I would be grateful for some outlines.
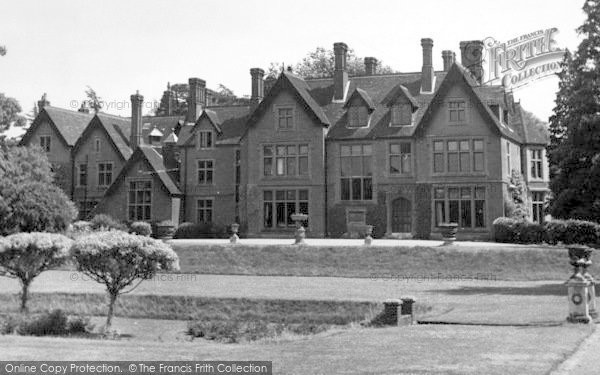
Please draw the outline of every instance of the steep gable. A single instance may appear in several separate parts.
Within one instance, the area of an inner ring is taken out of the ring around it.
[[[91,114],[73,111],[55,107],[45,106],[40,112],[22,139],[20,144],[25,145],[29,143],[33,134],[35,134],[39,126],[44,122],[49,123],[66,147],[73,147],[87,126],[94,116]]]

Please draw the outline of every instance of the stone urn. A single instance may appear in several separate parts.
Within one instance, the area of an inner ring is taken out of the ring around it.
[[[587,322],[598,317],[598,313],[596,303],[595,280],[588,270],[592,263],[591,258],[592,252],[592,248],[580,245],[571,245],[567,247],[570,264],[573,268],[573,273],[566,283],[569,297],[569,308],[570,312],[568,320],[572,322]],[[579,294],[583,298],[578,298]]]
[[[456,223],[441,223],[440,226],[442,236],[445,242],[444,244],[449,244],[453,243],[456,239],[456,236],[458,228],[458,224]]]
[[[166,240],[172,239],[175,232],[175,226],[173,222],[166,220],[168,221],[162,221],[157,223],[156,226],[156,232],[155,236],[159,239]]]
[[[235,244],[239,241],[239,235],[238,237],[239,227],[240,226],[238,223],[234,223],[232,224],[231,225],[231,230],[232,234],[230,238],[230,243]]]
[[[302,224],[302,223],[307,221],[308,219],[308,214],[296,213],[291,215],[291,219],[296,223],[295,240],[295,245],[305,244],[305,229]]]
[[[371,245],[373,240],[372,235],[374,227],[373,225],[365,225],[365,233],[364,244],[367,245]]]

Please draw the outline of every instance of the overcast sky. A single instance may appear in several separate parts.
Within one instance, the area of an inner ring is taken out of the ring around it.
[[[496,1],[464,0],[327,1],[323,0],[269,1],[216,0],[190,1],[57,1],[3,0],[0,27],[0,45],[6,45],[7,55],[0,58],[0,91],[19,100],[25,112],[30,112],[34,104],[45,91],[53,106],[76,109],[85,95],[86,86],[92,86],[108,104],[107,112],[130,116],[129,96],[138,89],[146,101],[159,100],[168,83],[186,82],[189,77],[205,78],[210,89],[223,84],[240,96],[250,94],[250,67],[267,68],[270,62],[295,63],[318,46],[331,47],[334,42],[346,42],[358,56],[374,56],[396,70],[404,72],[420,71],[422,62],[420,39],[426,37],[434,39],[434,68],[442,70],[441,50],[452,49],[459,55],[459,41],[491,37],[505,41],[536,30],[557,27],[560,32],[556,38],[558,47],[576,49],[579,40],[575,30],[584,20],[581,0],[512,0]],[[546,121],[552,111],[558,80],[554,77],[530,84],[514,93],[527,108]]]

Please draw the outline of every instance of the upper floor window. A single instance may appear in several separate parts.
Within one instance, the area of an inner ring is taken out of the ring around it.
[[[263,146],[263,172],[264,176],[308,176],[308,144],[300,144],[298,145],[269,145]]]
[[[138,220],[147,221],[151,220],[152,190],[152,182],[148,180],[129,181],[128,202],[128,217],[130,221],[134,221]]]
[[[485,172],[484,143],[482,139],[462,139],[458,140],[449,140],[447,141],[437,140],[433,142],[433,173],[454,173]]]
[[[88,166],[87,164],[80,164],[78,168],[78,185],[81,186],[87,186]]]
[[[197,183],[201,185],[211,184],[213,183],[214,165],[213,160],[197,160]]]
[[[51,136],[40,136],[40,146],[42,149],[42,150],[46,152],[50,152],[51,150]]]
[[[543,154],[542,149],[534,149],[536,150],[531,150],[531,178],[534,179],[542,179],[543,177],[543,171],[542,156]]]
[[[452,100],[448,102],[448,106],[449,122],[452,123],[462,123],[466,121],[466,102],[463,100]]]
[[[410,104],[406,103],[407,104],[396,104],[392,106],[391,111],[391,126],[406,126],[412,124],[412,108]]]
[[[356,128],[357,127],[364,127],[368,126],[369,119],[369,115],[367,107],[363,106],[352,106],[348,108],[348,127]]]
[[[95,138],[94,141],[94,152],[99,153],[101,148],[101,140],[99,138]]]
[[[403,142],[401,143],[393,143],[389,145],[389,170],[390,174],[410,174],[412,169],[412,163],[411,142]]]
[[[278,129],[283,130],[288,130],[293,129],[294,125],[294,111],[292,107],[283,107],[277,108],[278,122]]]
[[[372,145],[340,145],[341,161],[341,200],[372,200],[373,196],[372,179],[373,181],[372,160]]]
[[[211,131],[200,131],[198,134],[198,147],[202,149],[207,148],[212,148],[213,146],[213,132]]]
[[[98,166],[98,186],[103,187],[110,186],[112,183],[112,176],[113,164],[108,162],[106,163],[99,163]]]

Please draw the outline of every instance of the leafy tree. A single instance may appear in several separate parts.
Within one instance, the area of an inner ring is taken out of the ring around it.
[[[10,97],[4,96],[6,95],[0,92],[0,131],[6,130],[12,125],[19,126],[23,126],[26,122],[26,118],[18,114],[23,110],[16,99]]]
[[[95,90],[89,86],[86,87],[88,88],[85,92],[87,99],[86,101],[89,107],[93,109],[95,113],[98,113],[102,108],[104,104],[102,98],[98,96]]]
[[[600,146],[600,88],[598,84],[600,78],[600,7],[595,0],[586,0],[583,9],[587,17],[583,25],[577,29],[583,39],[574,55],[566,54],[563,64],[563,71],[559,74],[560,82],[554,114],[550,119],[551,142],[548,149],[552,195],[549,204],[550,215],[561,218],[572,218],[596,221],[600,221]]]
[[[179,270],[178,255],[164,242],[147,237],[130,234],[120,231],[110,231],[108,232],[99,232],[80,237],[76,240],[71,249],[71,253],[77,264],[78,270],[97,282],[106,285],[109,301],[105,331],[109,332],[112,322],[115,303],[119,295],[130,292],[144,280],[151,279],[157,272],[175,270]],[[126,287],[132,287],[125,292]]]
[[[332,77],[334,72],[334,64],[335,56],[333,50],[322,47],[317,47],[314,51],[310,52],[299,62],[292,66],[295,73],[305,78],[317,78]],[[349,49],[347,53],[347,67],[349,75],[365,75],[364,59],[355,55],[353,50]],[[267,71],[267,76],[276,77],[281,73],[282,65],[277,63],[271,63]],[[394,73],[390,66],[385,65],[380,61],[378,65],[378,73]]]
[[[16,232],[36,232],[40,231],[57,232],[64,231],[77,215],[77,211],[74,205],[59,187],[53,184],[53,174],[45,154],[37,147],[13,147],[0,147],[0,236]]]
[[[68,238],[60,234],[42,233],[18,233],[0,239],[0,274],[10,277],[19,279],[21,286],[21,312],[27,311],[28,290],[32,281],[42,272],[58,266],[62,264],[68,259],[69,251],[72,241]]]

